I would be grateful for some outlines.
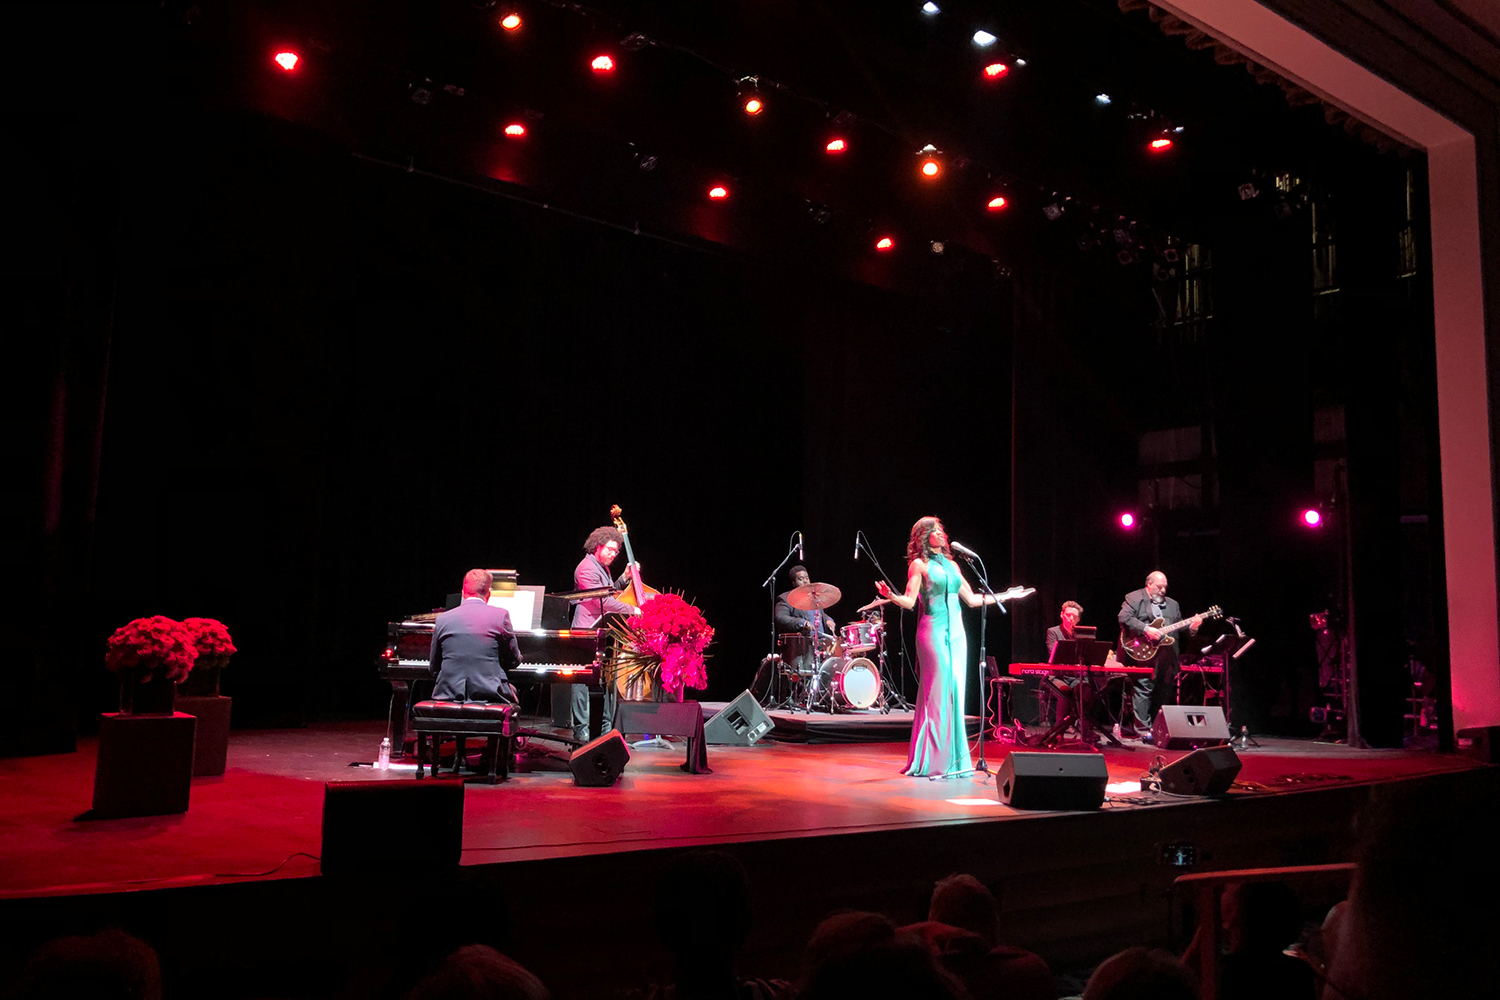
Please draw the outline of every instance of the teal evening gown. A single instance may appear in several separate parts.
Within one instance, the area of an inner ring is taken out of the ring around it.
[[[967,668],[967,646],[959,594],[961,578],[956,567],[942,554],[933,554],[928,562],[927,578],[921,594],[916,643],[920,678],[908,761],[902,773],[913,776],[935,775],[972,769],[965,722],[964,697]]]

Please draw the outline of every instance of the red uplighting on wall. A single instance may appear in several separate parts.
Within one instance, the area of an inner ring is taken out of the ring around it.
[[[274,55],[273,60],[281,69],[287,72],[294,71],[299,61],[299,57],[296,52],[288,50],[283,50],[278,52]]]

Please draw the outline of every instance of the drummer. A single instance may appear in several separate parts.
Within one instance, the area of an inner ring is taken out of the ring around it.
[[[778,635],[799,634],[805,637],[817,636],[821,642],[832,642],[835,637],[834,621],[822,609],[804,610],[793,605],[789,599],[794,591],[778,594],[774,609],[774,618]],[[811,643],[805,643],[795,658],[801,662],[788,664],[804,671],[811,670],[816,661],[816,651]],[[789,572],[794,590],[811,585],[810,575],[803,565],[794,565]]]

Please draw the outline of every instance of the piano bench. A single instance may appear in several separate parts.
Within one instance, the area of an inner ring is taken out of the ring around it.
[[[455,742],[454,774],[462,768],[466,736],[483,736],[490,741],[486,752],[489,762],[488,774],[475,780],[491,783],[508,779],[515,746],[519,710],[517,706],[504,703],[425,700],[416,703],[411,710],[411,726],[416,736],[417,778],[422,780],[429,751],[434,778],[438,775],[440,743],[443,736],[454,736]]]

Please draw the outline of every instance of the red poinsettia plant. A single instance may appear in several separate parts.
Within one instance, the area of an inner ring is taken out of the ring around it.
[[[175,682],[186,679],[199,655],[192,633],[185,624],[164,616],[153,616],[133,620],[115,631],[108,640],[105,661],[106,668],[116,672],[140,674],[142,680],[158,675],[165,675]]]
[[[662,592],[646,602],[640,615],[626,620],[614,628],[618,642],[614,668],[628,679],[638,676],[648,677],[668,693],[679,696],[686,686],[701,690],[707,687],[705,650],[715,633],[698,609],[678,595]]]
[[[192,669],[217,667],[221,668],[226,665],[231,655],[237,651],[226,626],[214,618],[190,617],[183,620],[182,624],[187,628],[197,649],[197,657]]]

